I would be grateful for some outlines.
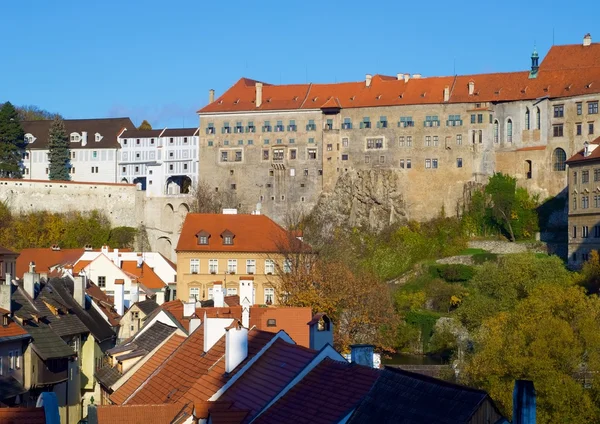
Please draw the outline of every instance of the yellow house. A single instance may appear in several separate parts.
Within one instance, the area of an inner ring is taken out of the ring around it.
[[[291,247],[306,246],[265,215],[228,214],[187,214],[177,246],[177,298],[186,301],[190,299],[205,300],[213,298],[213,287],[215,283],[222,285],[223,295],[239,295],[242,303],[246,297],[249,304],[273,304],[278,303],[274,285],[276,272],[286,272],[291,266],[285,258]]]

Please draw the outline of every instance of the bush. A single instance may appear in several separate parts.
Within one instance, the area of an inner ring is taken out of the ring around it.
[[[429,347],[429,343],[432,336],[436,321],[440,318],[440,314],[430,311],[410,311],[406,316],[406,323],[414,327],[418,328],[421,332],[421,338],[423,345],[423,351],[428,351]]]
[[[435,265],[430,267],[430,271],[437,277],[441,278],[449,282],[465,282],[470,280],[473,276],[475,271],[471,266],[460,264],[449,264],[447,265]]]
[[[478,265],[480,265],[486,262],[496,262],[498,257],[498,255],[493,253],[485,252],[487,253],[481,253],[473,255],[472,256],[473,262]]]

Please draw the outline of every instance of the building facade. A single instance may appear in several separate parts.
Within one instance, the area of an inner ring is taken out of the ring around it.
[[[70,143],[70,159],[69,170],[71,181],[86,182],[98,182],[113,183],[118,182],[117,178],[118,144],[117,137],[127,128],[131,129],[136,128],[129,118],[108,118],[106,119],[86,119],[64,120],[65,127]],[[48,180],[49,175],[48,148],[48,137],[52,120],[22,121],[22,126],[25,133],[26,147],[23,160],[23,173],[24,179],[40,180]]]
[[[142,130],[126,130],[117,138],[120,146],[118,176],[120,182],[137,184],[140,189],[145,190],[148,196],[157,196],[187,194],[196,183],[199,170],[198,165],[198,128],[180,129]]]
[[[281,222],[292,207],[311,210],[322,193],[332,193],[341,180],[357,173],[362,181],[371,183],[382,175],[394,175],[394,187],[374,203],[392,203],[409,217],[423,219],[437,215],[442,207],[454,212],[471,184],[483,183],[495,172],[506,172],[517,177],[521,184],[545,197],[561,193],[566,185],[565,160],[592,135],[599,122],[597,113],[600,96],[600,47],[588,34],[580,45],[553,46],[540,64],[537,52],[532,53],[530,70],[520,72],[423,78],[420,74],[400,74],[396,76],[368,75],[359,83],[272,85],[242,78],[215,101],[211,90],[209,104],[200,110],[200,158],[201,178],[217,191],[229,193],[236,198],[238,207],[249,210],[259,201],[264,213]],[[348,197],[355,196],[348,187]]]
[[[568,264],[573,268],[578,268],[589,259],[589,255],[592,250],[600,250],[600,150],[598,146],[600,142],[600,137],[590,143],[584,143],[584,148],[568,159],[568,206],[569,210],[568,217],[569,234],[568,239]]]

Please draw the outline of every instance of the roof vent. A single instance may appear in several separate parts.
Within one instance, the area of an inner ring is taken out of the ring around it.
[[[422,75],[417,73],[418,74],[413,74],[413,79],[418,79],[422,78]]]
[[[54,251],[60,251],[60,248],[58,244],[54,244],[51,246],[51,250]]]
[[[408,82],[410,78],[410,74],[406,73],[408,74],[404,74],[403,79],[404,77],[404,82],[406,83]]]
[[[450,98],[450,90],[449,86],[445,86],[444,88],[443,95],[444,102],[448,102]]]
[[[468,94],[470,95],[474,95],[474,91],[475,83],[472,79],[468,84]]]
[[[84,250],[87,251],[92,251],[93,249],[91,244],[87,244],[84,246]]]
[[[237,209],[233,208],[226,208],[222,210],[223,215],[224,214],[228,214],[233,215],[237,214]]]
[[[372,79],[372,75],[370,74],[366,74],[365,81],[366,88],[371,86]]]
[[[585,35],[583,39],[583,46],[590,46],[592,42],[591,34],[589,33]]]

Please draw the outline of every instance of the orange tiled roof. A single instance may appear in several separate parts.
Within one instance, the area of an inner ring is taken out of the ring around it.
[[[160,347],[151,358],[150,358],[117,390],[110,396],[111,401],[118,405],[123,403],[158,369],[185,340],[185,337],[174,334]]]
[[[28,335],[28,332],[22,328],[19,324],[9,317],[8,320],[8,325],[4,326],[0,325],[0,339],[7,337],[24,336]],[[3,312],[3,314],[8,312],[9,311]],[[3,310],[0,309],[0,311],[5,311]]]
[[[41,273],[49,271],[50,267],[59,264],[67,262],[74,262],[82,256],[84,252],[84,248],[72,249],[66,249],[54,250],[50,248],[30,248],[28,249],[23,249],[16,261],[16,269],[17,277],[22,278],[25,272],[28,272],[30,262],[34,262],[36,265],[36,272]]]
[[[365,81],[330,84],[263,85],[263,101],[260,107],[255,106],[255,81],[242,78],[214,102],[201,109],[199,113],[215,113],[222,112],[309,109],[318,109],[334,107],[348,108],[447,103],[469,103],[529,100],[547,96],[551,98],[600,93],[600,43],[585,47],[580,45],[556,46],[551,49],[542,63],[536,78],[529,78],[531,71],[419,78],[411,78],[407,81],[389,76],[376,75],[372,77],[370,87],[366,86]],[[444,90],[447,86],[450,95],[448,102],[444,102]],[[469,95],[469,82],[474,82],[474,93]]]
[[[254,252],[275,253],[287,248],[292,242],[294,249],[307,246],[292,236],[285,230],[265,215],[256,215],[238,214],[234,215],[220,214],[187,214],[183,226],[176,251],[237,252]],[[201,230],[209,234],[209,245],[199,245],[197,235]],[[224,245],[221,235],[226,231],[232,232],[234,236],[232,245]]]
[[[41,407],[39,408],[33,408],[11,407],[9,408],[0,408],[0,423],[5,424],[46,424],[45,409]]]
[[[310,307],[251,307],[250,314],[250,327],[254,326],[258,329],[275,333],[283,329],[298,345],[308,348],[310,344],[309,327],[306,323],[312,320],[312,312]],[[276,319],[276,326],[271,327],[267,326],[268,319]]]
[[[121,261],[121,269],[126,272],[136,277],[139,282],[149,289],[161,289],[166,285],[154,271],[153,269],[148,266],[145,262],[142,263],[142,267],[137,267],[137,261]]]
[[[77,275],[86,267],[93,261],[89,260],[78,260],[73,267],[73,275]]]
[[[583,161],[597,161],[600,157],[600,146],[594,149],[587,157],[583,155],[584,149],[580,150],[566,161],[567,164]],[[596,138],[591,144],[600,145],[600,137]]]
[[[155,405],[109,405],[97,406],[97,419],[98,424],[112,424],[116,423],[123,424],[169,424],[173,422],[174,418],[178,416],[180,412],[184,409],[185,405],[177,404],[159,404]]]

